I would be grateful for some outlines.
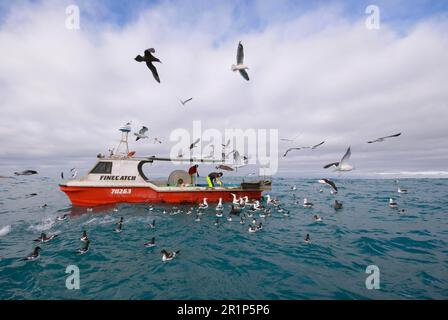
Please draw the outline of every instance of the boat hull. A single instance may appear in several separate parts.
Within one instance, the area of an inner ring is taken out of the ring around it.
[[[233,200],[232,192],[238,198],[246,196],[251,199],[255,199],[260,200],[263,190],[259,189],[255,190],[246,190],[240,189],[236,190],[210,189],[201,190],[169,191],[156,191],[149,187],[137,187],[133,186],[125,187],[110,187],[88,186],[72,186],[60,185],[60,188],[68,197],[74,206],[93,206],[120,203],[161,203],[184,204],[196,204],[202,202],[205,197],[209,203],[218,202],[220,197],[225,202],[229,202]]]

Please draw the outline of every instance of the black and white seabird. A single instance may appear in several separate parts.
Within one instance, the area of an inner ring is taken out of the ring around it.
[[[84,230],[82,235],[80,239],[80,241],[86,242],[89,241],[88,236],[86,231]]]
[[[63,221],[67,219],[68,215],[66,214],[65,214],[61,216],[57,216],[57,221]]]
[[[142,57],[141,55],[137,55],[135,59],[138,62],[142,62],[144,61],[152,73],[156,81],[160,83],[160,78],[157,71],[156,67],[153,64],[153,62],[157,62],[161,63],[161,61],[157,58],[152,55],[152,53],[156,53],[154,48],[150,48],[144,51],[144,56]]]
[[[245,71],[249,68],[245,65],[244,64],[244,51],[242,43],[241,44],[241,40],[238,45],[237,51],[237,55],[236,60],[237,60],[237,64],[231,66],[231,70],[235,72],[236,71],[238,70],[242,77],[248,81],[249,81],[249,77],[247,71]]]
[[[403,188],[398,187],[400,188],[398,188],[398,193],[405,194],[409,193],[408,192],[408,190]]]
[[[154,228],[156,227],[156,223],[155,219],[152,221],[153,222],[149,224],[149,227],[153,229]]]
[[[393,208],[397,208],[398,204],[397,203],[394,199],[390,198],[389,201],[389,207]]]
[[[374,140],[368,141],[367,143],[383,142],[386,139],[400,136],[401,134],[402,133],[399,133],[391,135],[378,138]]]
[[[82,248],[78,249],[77,254],[81,255],[87,253],[89,250],[90,241],[88,240],[87,240]]]
[[[303,207],[308,208],[309,208],[313,207],[313,203],[307,200],[309,199],[305,198],[304,197],[303,206]]]
[[[349,159],[351,155],[351,150],[350,146],[349,146],[346,152],[340,161],[341,162],[336,162],[325,165],[323,168],[325,168],[325,169],[330,167],[335,166],[335,171],[341,171],[341,172],[345,171],[349,171],[353,170],[353,166],[349,165],[348,162]]]
[[[199,209],[204,209],[208,208],[207,198],[203,198],[203,202],[198,205]]]
[[[30,261],[28,260],[33,260],[37,259],[40,255],[41,248],[37,246],[38,247],[35,247],[32,253],[23,259],[23,260]]]
[[[44,233],[41,233],[41,236],[38,238],[33,240],[33,241],[38,242],[40,242],[45,243],[50,241],[58,236],[59,235],[54,235],[48,236]]]
[[[161,249],[162,259],[163,262],[172,260],[175,256],[179,254],[180,250],[176,251],[168,251],[164,249],[162,251]]]
[[[136,141],[140,140],[138,139],[144,139],[149,137],[146,134],[146,133],[148,130],[149,129],[145,126],[142,126],[142,127],[139,131],[138,133],[134,133],[134,134],[136,137]]]
[[[334,182],[328,179],[321,179],[317,181],[322,184],[326,184],[330,186],[332,189],[333,187],[334,192],[337,193],[338,191],[338,189]]]
[[[272,197],[269,194],[265,197],[267,198],[266,202],[267,204],[271,204],[275,206],[279,206],[280,205],[280,201],[277,199],[270,198]]]
[[[311,241],[311,239],[309,234],[307,234],[304,241],[306,243],[310,243]]]
[[[215,209],[217,210],[215,211],[222,211],[224,208],[222,202],[222,198],[219,198],[219,201]]]
[[[314,220],[317,222],[322,222],[323,220],[320,216],[316,215],[314,215]]]
[[[284,157],[286,157],[289,152],[295,150],[307,149],[311,149],[313,150],[325,143],[325,141],[323,141],[315,145],[311,146],[296,147],[288,148],[285,152],[283,156]]]
[[[145,247],[154,247],[155,245],[155,237],[152,237],[151,240],[145,243],[144,244]]]

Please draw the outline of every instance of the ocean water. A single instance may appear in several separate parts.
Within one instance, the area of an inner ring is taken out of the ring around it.
[[[267,219],[256,217],[265,227],[257,233],[248,233],[249,219],[243,226],[236,217],[230,223],[224,216],[217,227],[214,205],[206,211],[200,222],[195,222],[195,215],[185,213],[191,206],[179,207],[184,213],[174,214],[171,206],[154,205],[153,210],[144,204],[135,205],[121,204],[116,207],[100,207],[88,213],[85,208],[72,208],[67,198],[59,191],[56,179],[39,176],[0,178],[0,299],[448,299],[448,179],[402,179],[399,184],[409,190],[409,194],[398,194],[395,180],[334,179],[341,191],[336,195],[330,194],[329,188],[317,183],[317,179],[296,179],[274,178],[271,195],[280,200],[284,208],[290,210],[289,218],[275,211]],[[35,261],[20,261],[37,245],[32,241],[42,232],[60,235],[51,242],[39,245],[42,249],[40,258]],[[66,267],[74,264],[80,269],[80,290],[66,289]],[[378,290],[366,288],[366,268],[370,265],[377,265],[380,271],[380,286]],[[90,251],[82,256],[75,253],[82,245],[79,239],[83,230],[87,230],[91,242]],[[162,263],[160,249],[180,250],[179,255],[169,262]],[[405,213],[388,207],[389,196],[395,198]],[[124,219],[123,231],[117,234],[112,231],[121,215]],[[307,209],[298,204],[306,197],[315,204],[312,209]],[[345,208],[336,212],[331,205],[335,198],[342,202]],[[147,249],[142,244],[154,236],[157,246]],[[56,216],[69,213],[69,219],[63,222],[55,221]],[[314,221],[313,214],[319,214],[324,220],[319,223]],[[156,219],[156,229],[149,229],[147,225]],[[305,234],[310,234],[311,244],[304,243]],[[297,191],[290,190],[291,185],[297,185]]]

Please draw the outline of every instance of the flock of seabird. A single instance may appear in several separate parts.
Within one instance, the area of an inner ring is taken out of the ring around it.
[[[154,64],[155,62],[162,63],[160,59],[154,56],[155,52],[155,48],[150,48],[145,50],[143,56],[138,55],[133,59],[138,62],[145,62],[146,65],[151,72],[155,80],[159,83],[161,82],[156,66]],[[244,49],[242,44],[240,40],[237,47],[236,64],[231,64],[231,70],[235,72],[238,71],[244,79],[249,81],[249,77],[247,72],[248,68],[244,63]],[[145,134],[148,130],[147,126],[143,126],[138,133],[133,133],[137,136],[136,141],[147,138],[149,137]],[[194,99],[191,97],[187,99],[183,99],[177,98],[183,107],[189,102]],[[153,141],[155,143],[162,143],[160,138],[154,138]],[[196,145],[197,141],[190,146],[190,150]],[[184,157],[180,152],[178,158]]]
[[[90,240],[86,230],[83,230],[82,234],[79,239],[82,245],[74,254],[81,255],[86,254],[89,250],[91,241]],[[48,235],[42,232],[40,236],[32,241],[42,243],[47,243],[51,241],[59,236],[59,234]],[[173,259],[178,253],[179,255],[179,250],[175,251],[169,251],[163,248],[160,252],[162,256],[162,261],[169,261]],[[30,254],[21,260],[30,261],[35,260],[40,257],[40,254],[42,250],[41,246],[36,246]],[[116,226],[113,230],[113,232],[118,233],[122,232],[124,222],[124,218],[120,217],[119,221],[116,224]],[[152,247],[156,246],[155,237],[152,237],[149,241],[142,244],[146,247]],[[65,215],[56,217],[56,221],[65,221],[68,217],[65,213]],[[157,227],[154,219],[149,225],[149,228],[153,229]],[[93,210],[88,210],[86,211],[90,212]],[[151,211],[153,206],[150,206]]]
[[[251,199],[247,196],[237,198],[235,194],[232,194],[232,201],[226,215],[226,221],[233,221],[234,217],[239,217],[239,223],[244,226],[248,220],[250,222],[246,231],[252,234],[263,230],[264,222],[276,212],[284,217],[289,217],[291,211],[284,208],[279,200],[272,197],[268,194],[260,200],[255,199]],[[194,215],[195,217],[194,221],[200,222],[203,215],[210,211],[210,205],[207,198],[203,198],[202,202],[198,204],[197,208],[192,207],[189,209],[180,209],[174,206],[170,212],[163,210],[163,214],[175,215],[179,214]],[[86,254],[89,250],[91,242],[85,229],[79,239],[83,244],[75,253],[79,255]],[[214,209],[216,218],[214,223],[218,228],[221,224],[221,219],[224,215],[225,207],[221,197]],[[48,235],[42,232],[39,237],[33,240],[42,244],[50,242],[56,238],[61,238],[59,234]],[[170,251],[164,249],[160,251],[163,262],[172,260],[179,254],[180,250]],[[325,178],[317,180],[318,183],[329,186],[332,194],[337,194],[339,190],[335,182]],[[27,261],[36,260],[40,255],[42,248],[38,246],[33,249],[32,253],[23,259]],[[301,205],[306,209],[312,209],[315,204],[306,197],[302,201],[296,200],[294,204]],[[123,232],[124,219],[121,216],[112,232],[119,233]],[[400,209],[398,203],[393,198],[389,198],[388,206],[393,209],[399,209],[400,213],[404,213],[406,209]],[[143,243],[144,247],[151,248],[156,246],[156,239],[153,235],[148,242]],[[343,208],[343,204],[335,199],[332,206],[335,210],[339,210]],[[317,214],[313,214],[313,220],[319,223],[323,222],[323,218]],[[56,221],[66,221],[69,215],[66,214],[56,217]],[[154,219],[148,225],[148,229],[156,229],[156,220]],[[399,186],[397,192],[401,194],[407,194],[408,190]],[[311,243],[311,238],[310,234],[305,234],[304,243]],[[290,187],[291,192],[298,189],[295,185]],[[150,204],[147,209],[151,211],[155,208]],[[86,212],[92,212],[93,208],[87,208]],[[295,193],[293,193],[293,199],[297,199]],[[114,212],[119,211],[115,207]],[[323,192],[322,188],[319,192]]]
[[[354,167],[348,163],[351,156],[351,147],[349,146],[346,151],[343,157],[338,162],[334,162],[324,165],[323,168],[326,169],[333,167],[335,171],[342,172],[353,171]],[[311,149],[315,149],[325,143],[325,140],[313,146],[309,146],[291,147],[286,150],[283,157],[286,157],[289,152],[294,150]],[[398,137],[401,135],[401,132],[399,133],[382,137],[372,140],[366,142],[370,144],[373,143],[382,142],[388,139]],[[294,142],[297,138],[297,136],[291,139],[287,138],[282,138],[279,140],[289,142]]]

